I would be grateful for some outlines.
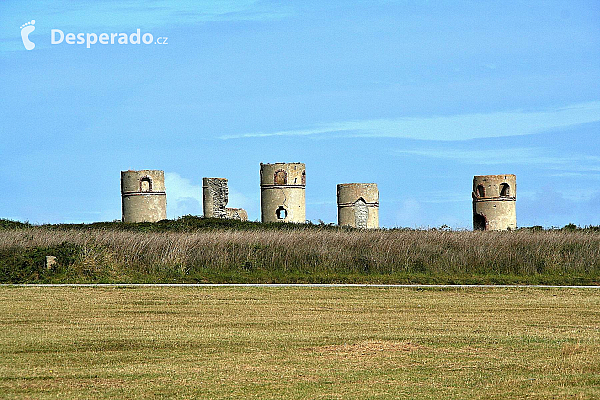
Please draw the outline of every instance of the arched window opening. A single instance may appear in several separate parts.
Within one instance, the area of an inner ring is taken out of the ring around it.
[[[502,183],[500,186],[500,196],[502,197],[506,197],[510,196],[510,186],[506,183]]]
[[[480,214],[474,214],[473,219],[473,229],[476,230],[486,230],[487,222],[486,217]]]
[[[287,173],[283,170],[279,170],[275,172],[274,177],[274,184],[277,185],[283,185],[287,184]]]
[[[151,192],[152,190],[152,181],[150,177],[145,176],[140,179],[140,191],[143,192]]]
[[[279,206],[279,207],[276,211],[277,220],[278,219],[282,220],[285,219],[287,216],[287,211],[283,206]]]
[[[305,171],[302,172],[301,181],[302,185],[306,185],[306,175]]]
[[[477,197],[485,197],[485,189],[483,185],[478,185],[476,189],[476,193]]]

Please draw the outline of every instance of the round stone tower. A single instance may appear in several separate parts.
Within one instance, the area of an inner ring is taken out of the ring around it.
[[[347,183],[337,185],[338,223],[341,226],[348,226],[358,228],[379,228],[378,220],[379,194],[377,184],[373,183]]]
[[[261,218],[262,222],[286,222],[305,223],[306,219],[305,210],[305,190],[306,184],[305,163],[282,163],[266,164],[260,163],[260,170],[261,196]]]
[[[160,170],[143,170],[137,171],[130,170],[126,171],[121,171],[122,214],[122,222],[155,222],[161,220],[166,219],[166,197],[164,179],[164,172]]]
[[[474,176],[473,183],[473,230],[499,230],[516,229],[517,225],[516,220],[516,175],[508,174],[510,175],[496,175]]]

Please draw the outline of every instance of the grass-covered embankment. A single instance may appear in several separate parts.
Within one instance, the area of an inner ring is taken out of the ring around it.
[[[147,282],[233,282],[238,283],[261,282],[292,283],[297,282],[320,283],[340,282],[357,283],[466,283],[591,284],[600,284],[600,232],[596,228],[551,230],[525,229],[509,232],[482,232],[435,230],[379,230],[367,231],[315,225],[269,224],[185,217],[175,221],[164,221],[154,224],[101,223],[88,225],[55,225],[33,226],[10,221],[0,221],[0,283]],[[56,256],[58,261],[54,268],[47,270],[44,264],[46,254]]]

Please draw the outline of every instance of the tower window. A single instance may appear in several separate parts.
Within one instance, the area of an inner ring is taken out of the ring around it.
[[[305,171],[302,172],[301,181],[302,185],[306,185],[306,175]]]
[[[279,185],[283,185],[287,184],[287,173],[283,170],[279,170],[275,172],[274,177],[274,184]]]
[[[502,183],[500,186],[500,196],[502,197],[506,197],[510,196],[510,186],[506,183]]]
[[[150,177],[146,176],[140,179],[140,191],[143,192],[151,192],[152,190],[152,181]]]
[[[279,206],[279,207],[276,211],[277,220],[278,219],[282,220],[285,219],[287,216],[287,211],[283,206]]]
[[[476,193],[477,197],[485,197],[485,189],[483,185],[478,185],[476,189]]]

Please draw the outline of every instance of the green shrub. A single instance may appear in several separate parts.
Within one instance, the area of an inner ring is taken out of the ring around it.
[[[27,283],[45,281],[49,276],[63,273],[68,267],[73,265],[81,253],[81,247],[72,243],[63,242],[57,245],[41,247],[24,248],[20,247],[0,248],[0,283]],[[46,256],[56,256],[56,263],[49,271],[46,267]]]

